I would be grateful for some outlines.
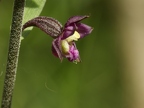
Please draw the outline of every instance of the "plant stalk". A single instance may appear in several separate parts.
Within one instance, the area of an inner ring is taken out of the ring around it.
[[[20,39],[22,28],[23,11],[24,11],[25,0],[15,0],[14,3],[13,13],[12,20],[11,31],[10,36],[9,47],[7,63],[6,72],[5,76],[3,92],[1,108],[11,108],[12,99],[14,87],[16,78],[16,74],[18,62],[19,53],[20,45],[21,40]]]

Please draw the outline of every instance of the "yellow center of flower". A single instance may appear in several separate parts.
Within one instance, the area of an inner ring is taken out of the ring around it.
[[[76,31],[75,30],[74,34],[63,40],[61,40],[61,44],[62,52],[64,53],[68,53],[69,51],[69,43],[73,41],[78,41],[79,37],[80,39],[80,34]]]
[[[72,35],[65,39],[69,42],[76,41],[78,41],[79,37],[80,39],[80,35],[76,30],[73,35]]]

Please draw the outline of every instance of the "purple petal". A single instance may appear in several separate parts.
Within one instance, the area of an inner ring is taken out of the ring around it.
[[[93,29],[93,28],[85,24],[81,23],[76,23],[76,28],[77,26],[76,31],[80,34],[81,38],[82,38],[87,35],[91,33]]]
[[[72,46],[70,46],[69,55],[66,55],[66,57],[69,61],[73,61],[72,62],[76,60],[78,62],[80,62],[79,52],[76,47],[75,43],[74,42]]]
[[[65,39],[73,34],[75,30],[75,28],[72,24],[72,26],[69,26],[64,29],[63,33],[62,40]]]
[[[73,23],[76,23],[84,19],[90,17],[87,15],[83,15],[85,16],[74,16],[68,19],[67,24],[66,22],[65,27],[68,26]]]
[[[60,38],[58,38],[54,39],[54,41],[52,43],[52,51],[53,55],[54,55],[60,59],[62,62],[63,56],[61,52],[60,45]]]

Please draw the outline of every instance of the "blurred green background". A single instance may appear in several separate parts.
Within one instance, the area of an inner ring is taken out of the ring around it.
[[[52,1],[47,0],[44,8],[41,14],[43,16],[48,16],[53,17],[60,21],[64,25],[68,18],[75,15],[90,15],[90,18],[83,21],[85,23],[95,28],[92,33],[88,36],[77,42],[76,43],[81,55],[82,63],[75,64],[71,63],[65,59],[61,64],[59,59],[54,57],[51,52],[52,38],[47,35],[35,27],[30,34],[22,40],[18,67],[16,85],[15,85],[13,101],[12,106],[14,108],[123,108],[123,90],[121,72],[119,58],[120,60],[119,50],[116,41],[115,26],[115,14],[112,6],[112,1],[108,0],[50,0]],[[13,0],[2,0],[0,3],[0,97],[2,97],[2,90],[7,58],[8,47],[10,28],[11,21]]]

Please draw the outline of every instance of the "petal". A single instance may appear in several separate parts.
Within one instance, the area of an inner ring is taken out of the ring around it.
[[[62,40],[65,39],[73,34],[75,30],[75,28],[72,24],[72,26],[69,26],[64,29],[63,33]]]
[[[52,51],[53,55],[59,58],[57,52],[53,46],[52,44]]]
[[[76,23],[76,28],[77,26],[76,31],[80,34],[81,38],[82,38],[87,35],[91,33],[93,29],[93,28],[85,24],[81,23]]]
[[[75,42],[73,42],[74,49],[75,51],[74,50],[75,56],[79,61],[80,62],[81,61],[80,58],[79,52],[76,46]],[[77,51],[78,51],[78,52],[77,53]]]
[[[74,62],[80,62],[80,58],[78,49],[76,47],[75,43],[72,43],[74,44],[70,46],[69,55],[66,55],[66,57],[69,61]]]
[[[60,59],[62,62],[63,57],[60,47],[60,38],[58,38],[54,39],[54,41],[52,43],[52,51],[53,55],[54,55]]]
[[[73,56],[73,58],[71,59],[76,60],[78,57],[79,59],[79,51],[76,49],[75,49],[72,51],[71,52]]]
[[[68,19],[67,23],[65,24],[65,28],[66,27],[73,23],[76,23],[84,19],[90,17],[87,15],[83,15],[85,16],[74,16]]]

